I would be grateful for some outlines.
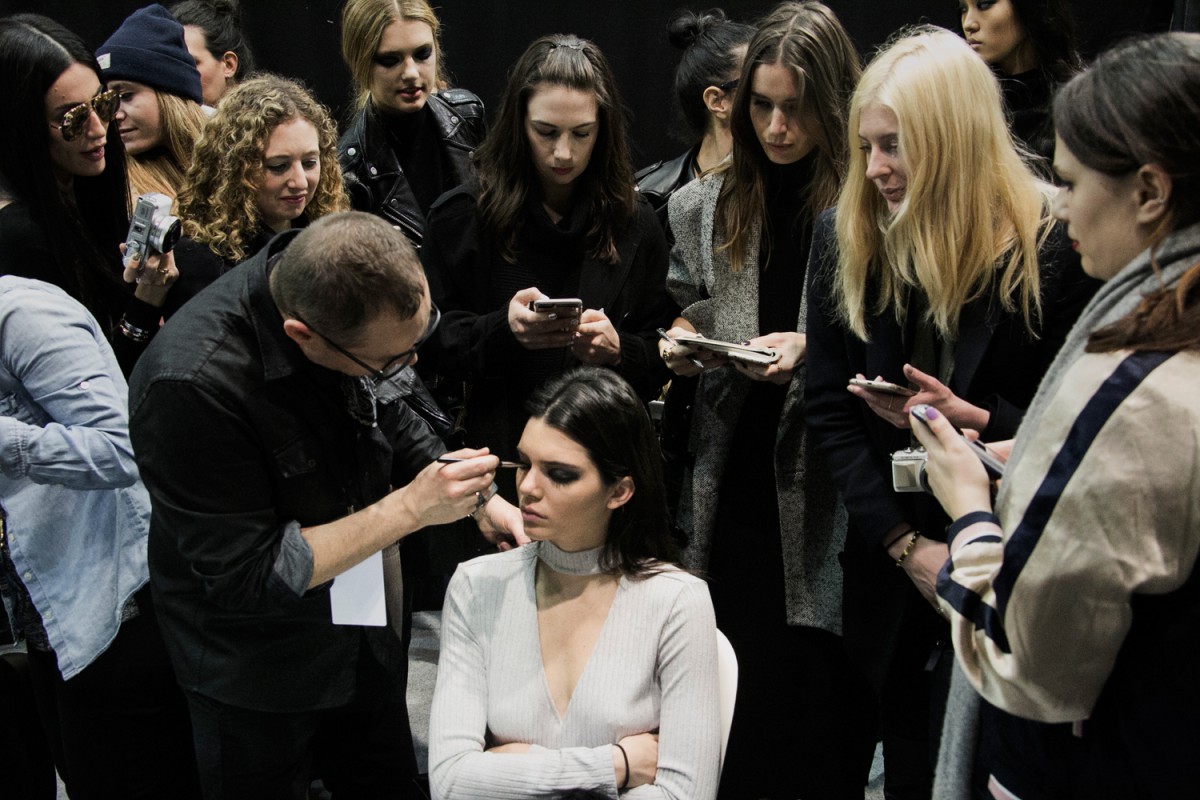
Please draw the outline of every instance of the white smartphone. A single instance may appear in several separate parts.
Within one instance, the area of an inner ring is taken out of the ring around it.
[[[701,336],[680,336],[676,341],[681,345],[695,349],[702,349],[725,356],[729,359],[751,364],[768,365],[779,360],[781,354],[773,348],[755,347],[706,338]]]
[[[906,397],[915,395],[916,391],[891,382],[856,378],[851,378],[848,384],[874,391]]]

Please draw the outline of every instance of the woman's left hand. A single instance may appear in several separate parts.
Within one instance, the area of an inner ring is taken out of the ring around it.
[[[770,364],[752,364],[732,359],[731,362],[740,373],[754,380],[767,381],[779,384],[788,383],[804,362],[806,354],[806,335],[795,332],[773,332],[750,340],[748,345],[754,347],[773,348],[780,354],[778,359]]]
[[[992,511],[990,482],[983,465],[947,419],[931,407],[927,413],[930,418],[928,425],[919,419],[912,423],[913,431],[928,455],[925,472],[931,489],[950,518],[956,519],[972,511]]]
[[[603,310],[585,309],[582,314],[571,346],[574,354],[582,363],[596,365],[617,367],[621,360],[621,348],[619,335],[612,323]]]

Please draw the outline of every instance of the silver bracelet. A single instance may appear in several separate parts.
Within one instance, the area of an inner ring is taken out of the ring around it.
[[[151,338],[152,334],[150,330],[138,327],[132,324],[123,316],[118,325],[119,331],[127,338],[136,343],[145,343]]]

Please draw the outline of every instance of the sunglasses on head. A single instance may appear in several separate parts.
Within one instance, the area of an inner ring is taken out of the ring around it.
[[[59,130],[65,142],[73,141],[85,131],[93,110],[105,127],[111,122],[120,104],[119,92],[113,90],[108,90],[96,95],[89,100],[72,107],[64,113],[59,124],[51,126]]]

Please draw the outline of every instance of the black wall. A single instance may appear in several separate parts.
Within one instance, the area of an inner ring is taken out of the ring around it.
[[[674,10],[683,6],[700,9],[719,4],[735,20],[752,21],[770,8],[770,3],[738,0],[690,3],[673,0],[510,2],[482,0],[436,0],[443,25],[444,56],[455,83],[478,93],[489,107],[494,107],[504,84],[507,68],[533,38],[550,32],[574,33],[594,40],[610,58],[632,118],[636,165],[675,155],[682,147],[668,135],[672,120],[671,80],[678,52],[667,43],[664,24]],[[342,0],[242,0],[244,21],[261,68],[301,78],[341,117],[350,95],[349,73],[340,59],[337,20]],[[862,53],[868,54],[902,25],[923,21],[954,28],[958,25],[957,0],[828,0]],[[1093,53],[1130,31],[1163,29],[1169,21],[1174,0],[1075,0],[1085,52]],[[55,18],[98,47],[131,11],[146,4],[145,0],[0,0],[0,13],[34,11]]]

